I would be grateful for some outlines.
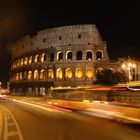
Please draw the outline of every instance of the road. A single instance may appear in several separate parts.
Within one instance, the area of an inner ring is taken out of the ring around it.
[[[95,116],[88,114],[85,113],[81,111],[77,111],[63,110],[52,108],[37,105],[27,104],[10,100],[2,100],[4,101],[0,101],[0,134],[1,136],[0,140],[105,140],[139,140],[140,138],[140,126],[136,125],[124,124],[113,121],[107,119],[99,118]]]

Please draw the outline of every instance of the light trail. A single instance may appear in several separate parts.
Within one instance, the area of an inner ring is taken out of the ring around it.
[[[21,103],[35,107],[45,110],[51,112],[57,112],[59,109],[59,111],[68,112],[72,112],[72,110],[68,109],[60,108],[62,107],[57,107],[50,105],[43,104],[35,102],[37,103],[35,104],[36,103],[31,103],[17,100],[13,99],[13,101]]]

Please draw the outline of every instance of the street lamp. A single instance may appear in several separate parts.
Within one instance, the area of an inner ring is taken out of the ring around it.
[[[131,62],[127,62],[129,63],[124,64],[126,63],[122,64],[122,68],[125,69],[125,68],[128,69],[128,78],[130,83],[131,77],[131,68],[135,68],[136,66],[136,64]]]

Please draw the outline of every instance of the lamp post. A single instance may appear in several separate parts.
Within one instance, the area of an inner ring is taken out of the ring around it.
[[[123,69],[128,69],[128,79],[130,83],[131,77],[131,68],[135,68],[136,66],[136,64],[131,62],[126,62],[128,63],[123,63],[122,66]]]

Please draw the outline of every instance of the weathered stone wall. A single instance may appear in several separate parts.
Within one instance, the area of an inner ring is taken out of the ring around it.
[[[106,50],[106,46],[105,42],[103,42],[98,30],[94,24],[92,25],[93,24],[89,25],[77,25],[60,27],[52,28],[37,32],[37,34],[31,37],[32,36],[26,36],[22,38],[8,46],[12,56],[12,59],[16,58],[16,57],[24,54],[30,52],[37,50],[48,48],[52,46],[57,48],[59,49],[64,48],[62,49],[73,48],[81,48],[83,49],[88,47],[89,48],[94,48],[94,51],[101,50],[102,50],[105,56],[103,57],[107,59],[108,59],[108,56]]]

